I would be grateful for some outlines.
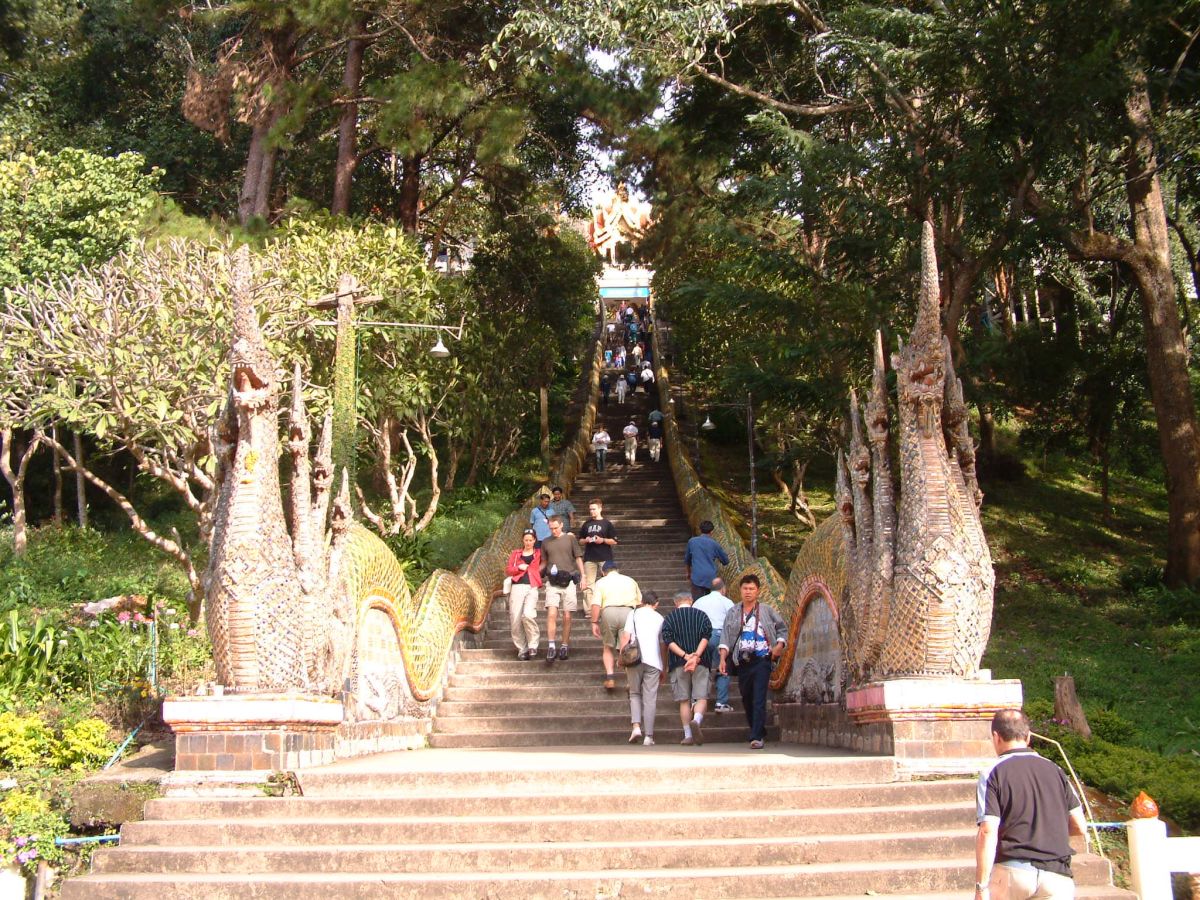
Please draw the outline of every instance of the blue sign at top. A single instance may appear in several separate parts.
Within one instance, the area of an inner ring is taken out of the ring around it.
[[[647,286],[630,286],[626,287],[600,287],[600,297],[608,299],[647,298],[650,296],[650,288]]]

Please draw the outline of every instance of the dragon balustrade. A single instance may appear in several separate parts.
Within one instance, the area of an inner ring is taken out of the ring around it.
[[[716,523],[715,536],[730,553],[731,561],[722,573],[730,584],[750,570],[761,575],[764,594],[792,624],[787,654],[772,676],[772,687],[806,704],[845,703],[847,688],[896,679],[972,679],[979,675],[980,660],[990,632],[995,574],[978,512],[981,501],[961,384],[952,367],[949,345],[941,326],[938,278],[932,227],[924,224],[921,245],[922,264],[917,316],[910,338],[891,359],[897,385],[894,414],[887,389],[887,372],[882,337],[876,334],[873,375],[865,409],[850,395],[850,445],[838,461],[837,513],[821,524],[805,543],[786,582],[767,561],[753,558],[720,503],[705,489],[686,454],[672,413],[667,373],[660,363],[658,383],[666,421],[668,454],[680,497],[694,526],[706,518]]]
[[[248,252],[242,251],[236,262],[230,389],[216,432],[218,453],[216,510],[209,562],[204,577],[206,615],[220,684],[228,695],[299,693],[343,697],[345,721],[386,720],[416,712],[440,690],[456,633],[482,628],[508,553],[528,523],[528,507],[514,512],[456,572],[437,570],[412,594],[400,564],[384,541],[352,518],[347,478],[333,492],[330,417],[326,418],[315,444],[303,398],[300,366],[293,373],[285,450],[290,458],[289,512],[286,516],[280,475],[279,412],[281,394],[276,362],[267,349],[259,328]],[[554,476],[560,484],[570,485],[587,455],[599,381],[599,346],[592,364],[591,391],[576,438],[564,453]]]

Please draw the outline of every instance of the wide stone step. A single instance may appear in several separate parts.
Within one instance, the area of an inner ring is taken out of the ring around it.
[[[687,791],[679,791],[677,783],[653,788],[638,781],[638,791],[566,794],[544,790],[534,794],[472,794],[466,797],[417,790],[401,796],[209,797],[166,797],[147,802],[146,821],[265,818],[318,820],[325,819],[490,816],[627,814],[649,807],[659,809],[669,804],[676,813],[710,813],[745,808],[747,795],[743,787],[708,790],[702,777],[699,785],[690,785]],[[854,822],[860,810],[867,813],[880,805],[896,808],[909,803],[913,808],[950,806],[973,816],[976,783],[972,780],[949,779],[940,781],[777,788],[754,796],[753,805],[759,812],[780,811]]]
[[[454,689],[461,687],[516,687],[524,685],[535,686],[549,690],[558,687],[566,688],[595,687],[603,678],[603,672],[589,668],[574,670],[558,669],[559,663],[548,664],[534,660],[523,664],[541,672],[500,674],[474,673],[454,673],[448,677],[448,687]]]
[[[379,844],[437,843],[610,841],[628,831],[629,815],[645,807],[632,798],[619,811],[609,810],[591,814],[558,815],[540,813],[540,803],[526,802],[524,813],[509,815],[420,816],[414,817],[305,818],[297,816],[278,818],[185,820],[126,823],[121,832],[121,847],[183,845],[221,847],[267,844],[286,845],[317,844],[351,846]],[[829,836],[877,832],[961,829],[972,826],[972,812],[965,803],[918,806],[903,805],[856,810],[852,816],[842,809],[794,810],[723,810],[721,814],[721,836],[731,838]],[[657,822],[652,836],[661,840],[685,840],[712,833],[713,810],[686,811],[676,810],[673,797],[662,797],[663,802],[670,804],[671,814]]]
[[[594,684],[590,682],[573,687],[559,686],[549,693],[544,687],[535,686],[469,687],[455,687],[441,702],[438,708],[447,703],[488,703],[505,704],[510,702],[517,705],[557,702],[574,704],[576,709],[585,704],[609,700],[615,696],[625,703],[626,691],[623,673],[617,676],[617,686],[611,694],[602,687],[603,675],[599,674]],[[731,685],[730,702],[738,711],[734,713],[715,713],[711,704],[707,716],[740,715],[740,699],[735,685]],[[663,702],[673,703],[668,692]]]
[[[813,786],[883,784],[895,780],[894,759],[819,748],[771,745],[763,752],[724,748],[632,747],[621,743],[598,755],[584,746],[555,748],[540,759],[518,749],[485,754],[458,751],[390,753],[297,772],[305,797],[395,796],[453,794],[463,797],[506,795],[531,796],[553,795],[568,796],[637,793],[644,791],[679,791],[679,769],[684,768],[695,777],[696,790],[745,790],[745,784],[771,785],[771,791]]]
[[[525,731],[556,736],[577,732],[593,732],[615,736],[618,743],[627,735],[631,718],[627,703],[624,708],[609,713],[593,711],[590,707],[579,711],[574,715],[556,715],[538,714],[530,715],[462,716],[458,715],[441,717],[434,723],[433,734],[439,735],[460,734],[486,734]],[[706,741],[715,742],[723,736],[728,740],[746,740],[747,727],[743,716],[740,722],[727,714],[722,718],[705,716],[703,732]],[[673,735],[676,740],[683,739],[678,713],[678,705],[668,697],[660,699],[656,707],[655,736],[664,740]]]
[[[556,717],[568,717],[581,711],[580,699],[550,699],[529,697],[487,702],[476,702],[453,699],[443,700],[439,707],[439,713],[446,720],[459,717],[502,717],[523,718],[543,716]],[[584,709],[592,715],[610,715],[619,714],[628,717],[629,703],[623,678],[612,692],[601,690],[603,696],[587,699]],[[740,724],[745,720],[738,702],[734,713],[716,714],[710,711],[705,714],[704,724],[713,726],[731,721]],[[656,722],[664,721],[664,715],[678,716],[678,705],[669,695],[659,698]]]
[[[433,733],[429,735],[429,746],[436,748],[509,748],[531,747],[554,748],[569,746],[601,746],[616,747],[625,745],[630,729],[628,721],[619,729],[607,730],[567,730],[552,732],[521,730],[471,733]],[[744,722],[738,727],[731,725],[716,725],[710,728],[705,720],[705,745],[747,745],[748,730]],[[655,739],[657,747],[636,747],[644,752],[651,752],[660,749],[681,749],[682,731],[677,721],[664,723],[656,717]],[[778,743],[780,735],[778,726],[768,725],[766,731],[767,742],[772,745]]]
[[[63,900],[223,900],[328,900],[332,897],[353,897],[360,900],[485,897],[497,900],[561,900],[565,897],[617,897],[622,895],[693,900],[698,898],[795,897],[905,893],[923,897],[949,890],[968,891],[973,881],[974,859],[961,855],[956,859],[873,862],[853,864],[789,864],[737,869],[701,866],[681,871],[652,868],[631,870],[611,867],[589,871],[565,870],[502,872],[337,873],[183,875],[178,873],[151,875],[99,875],[71,881],[64,885]]]
[[[741,838],[688,836],[682,839],[638,838],[635,842],[574,840],[547,844],[523,844],[510,842],[387,844],[356,846],[310,843],[304,846],[272,844],[224,847],[219,854],[204,846],[124,846],[95,857],[92,868],[95,873],[137,872],[142,873],[295,873],[502,872],[555,869],[592,871],[610,867],[633,869],[688,869],[696,867],[750,868],[762,866],[839,863],[869,858],[877,862],[887,860],[942,859],[967,854],[974,845],[975,829],[961,828],[910,835],[889,832],[855,835],[789,836],[762,834]],[[593,831],[586,824],[579,827],[584,834]]]

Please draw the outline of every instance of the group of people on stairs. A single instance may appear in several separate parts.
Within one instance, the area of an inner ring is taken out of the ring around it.
[[[646,445],[650,459],[657,464],[662,458],[664,427],[664,416],[660,409],[654,408],[647,416]],[[596,472],[604,472],[608,464],[608,454],[613,439],[602,422],[597,424],[596,429],[592,436],[592,446]],[[640,434],[636,416],[631,416],[627,425],[622,429],[623,453],[626,464],[630,467],[636,463]]]
[[[730,562],[727,553],[712,536],[713,523],[701,522],[699,533],[688,541],[683,560],[690,588],[674,594],[674,608],[665,616],[659,612],[659,598],[653,590],[642,590],[635,580],[621,571],[613,549],[618,543],[615,525],[603,515],[603,502],[598,497],[588,503],[589,518],[575,527],[573,506],[558,487],[538,497],[520,546],[508,557],[506,586],[512,639],[520,661],[539,657],[538,598],[541,593],[546,614],[546,664],[569,659],[572,618],[579,610],[581,593],[593,635],[602,642],[603,687],[610,692],[616,689],[616,667],[624,649],[635,643],[638,660],[626,659],[625,671],[630,708],[630,742],[652,747],[659,686],[669,682],[673,699],[678,704],[684,745],[702,744],[711,687],[715,689],[715,713],[733,712],[729,699],[729,678],[736,675],[749,730],[749,747],[762,750],[766,736],[766,705],[771,671],[783,652],[788,636],[787,625],[775,609],[759,600],[761,583],[753,572],[742,577],[738,585],[740,605],[729,599],[717,567]],[[562,611],[562,638],[558,643],[558,613]]]

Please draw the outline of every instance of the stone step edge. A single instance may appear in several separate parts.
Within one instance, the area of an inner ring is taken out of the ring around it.
[[[367,802],[391,803],[397,800],[397,796],[345,797],[318,794],[309,796],[274,797],[178,798],[162,798],[148,801],[146,814],[151,815],[157,805],[178,805],[192,802],[206,806],[217,804],[249,804],[265,806],[282,805],[298,807],[310,802],[324,804]],[[863,782],[844,785],[801,785],[782,788],[782,792],[799,795],[798,801],[808,794],[814,795],[841,791],[854,792],[872,790],[901,791],[915,782]],[[478,793],[455,792],[454,798],[466,800],[485,800],[495,798],[510,802],[516,796],[540,797],[559,797],[559,789],[521,795],[498,794],[489,786]],[[726,799],[745,795],[744,788],[717,788],[689,791],[691,796],[714,800],[718,809],[726,809]],[[939,779],[938,784],[951,785],[971,794],[946,803],[974,810],[974,795],[975,781],[964,779]],[[638,797],[651,801],[678,796],[678,787],[654,787],[647,790],[638,790]],[[428,793],[405,792],[401,799],[410,804],[447,800],[446,792]],[[622,796],[620,791],[599,791],[586,796],[604,799]],[[935,803],[907,804],[912,807],[942,805]],[[207,812],[203,816],[215,818],[229,818]],[[855,811],[872,807],[846,807]],[[148,817],[146,821],[168,821]],[[581,817],[592,818],[591,814],[581,813]],[[260,812],[254,811],[251,815],[258,816]],[[456,813],[453,818],[459,818],[462,814]],[[553,815],[572,815],[567,812]],[[906,804],[888,804],[902,807]]]
[[[71,879],[75,883],[172,883],[185,881],[241,884],[246,882],[287,883],[299,881],[335,885],[353,884],[367,878],[373,883],[476,883],[536,881],[540,882],[670,880],[706,878],[747,877],[743,869],[723,867],[690,867],[677,869],[632,869],[463,872],[459,873],[431,872],[397,873],[265,873],[248,875],[244,873],[107,873]],[[948,859],[886,860],[881,862],[819,863],[747,867],[755,878],[762,877],[850,872],[865,873],[929,870],[955,871],[975,868],[974,857]]]
[[[390,844],[366,844],[348,848],[341,844],[262,844],[222,847],[222,852],[233,853],[277,854],[283,856],[314,853],[342,854],[369,853],[379,855],[394,853],[412,855],[428,852],[475,852],[522,851],[533,849],[562,851],[583,850],[589,851],[622,849],[633,847],[640,849],[687,849],[724,848],[744,846],[780,848],[817,844],[826,845],[868,843],[886,840],[913,841],[949,840],[973,838],[978,829],[965,827],[953,829],[934,829],[901,836],[891,832],[871,832],[843,835],[764,836],[663,839],[612,841],[537,841],[533,842],[491,841]],[[210,854],[214,848],[211,844],[189,845],[138,845],[128,850],[148,855],[183,854]]]
[[[628,822],[629,813],[573,813],[501,815],[497,814],[428,816],[315,816],[293,815],[282,817],[267,816],[148,819],[133,824],[153,823],[154,827],[189,827],[199,824],[224,828],[251,824],[264,827],[289,826],[349,827],[359,825],[441,825],[452,823],[467,826],[486,824],[565,824],[595,822]],[[844,809],[755,809],[743,810],[722,808],[721,819],[749,819],[766,817],[799,819],[851,815],[857,816],[890,815],[906,812],[930,813],[973,810],[973,805],[965,801],[955,802],[869,806]],[[711,821],[714,815],[711,809],[672,812],[672,819]],[[677,791],[657,792],[665,797],[675,795]],[[742,790],[729,789],[728,794],[745,794]],[[651,793],[639,792],[638,797],[652,797]],[[591,847],[596,842],[581,842]],[[862,836],[875,833],[858,833]]]

